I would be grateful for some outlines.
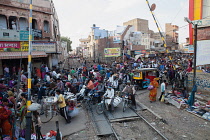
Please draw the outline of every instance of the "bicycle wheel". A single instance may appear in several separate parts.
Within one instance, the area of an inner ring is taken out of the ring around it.
[[[128,105],[128,101],[126,100],[124,100],[123,105],[123,112],[125,112],[125,108],[126,109]]]
[[[47,123],[52,120],[52,119],[55,115],[55,114],[51,107],[47,106],[46,107],[44,111],[44,115],[41,115],[41,122],[43,123]]]
[[[104,108],[103,103],[100,103],[96,105],[96,113],[98,114],[102,114],[104,112]]]

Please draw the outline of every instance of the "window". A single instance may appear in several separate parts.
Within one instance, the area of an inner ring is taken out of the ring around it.
[[[10,16],[9,19],[9,29],[17,30],[17,17],[13,16]]]
[[[32,19],[32,29],[38,29],[37,20],[36,19]]]
[[[2,15],[0,15],[0,29],[7,29],[7,23],[6,16]]]
[[[49,33],[49,22],[48,21],[44,21],[44,32]]]
[[[27,30],[28,26],[27,19],[22,17],[19,19],[19,26],[20,30]]]

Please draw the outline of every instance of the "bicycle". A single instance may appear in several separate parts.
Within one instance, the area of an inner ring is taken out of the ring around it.
[[[106,107],[105,103],[106,97],[103,97],[102,101],[101,102],[97,104],[96,108],[96,112],[97,114],[101,114],[105,111]]]
[[[53,96],[51,97],[44,97],[42,105],[42,107],[41,112],[44,107],[44,109],[43,114],[44,112],[44,117],[41,118],[42,122],[42,123],[46,123],[52,120],[53,117],[57,115],[59,111],[56,109],[55,103],[57,102],[57,98]],[[54,106],[54,109],[51,107]]]
[[[85,95],[81,103],[81,105],[82,107],[87,109],[87,110],[91,109],[92,105],[96,103],[98,100],[96,99],[98,96],[99,95],[95,95],[97,94],[93,92],[95,91],[91,90],[86,97]]]

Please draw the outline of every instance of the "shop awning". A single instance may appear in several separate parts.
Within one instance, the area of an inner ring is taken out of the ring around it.
[[[28,58],[28,52],[22,52],[22,55],[21,52],[0,52],[0,59],[17,59],[24,58]],[[45,57],[47,57],[47,54],[45,52],[41,51],[35,51],[37,52],[32,52],[32,58]]]

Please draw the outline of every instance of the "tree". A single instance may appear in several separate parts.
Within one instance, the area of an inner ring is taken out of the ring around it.
[[[61,37],[61,41],[67,42],[67,52],[72,51],[72,45],[71,47],[72,42],[69,37]]]

